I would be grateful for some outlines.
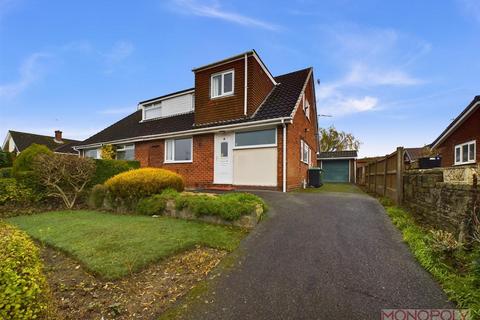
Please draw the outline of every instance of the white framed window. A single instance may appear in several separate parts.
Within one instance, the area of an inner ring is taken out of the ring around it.
[[[162,112],[161,103],[157,103],[149,106],[144,107],[143,112],[144,112],[143,116],[143,120],[147,120],[152,119],[159,118],[162,116]]]
[[[271,128],[273,129],[269,129],[250,131],[245,131],[235,132],[235,149],[266,147],[277,146],[277,135],[276,128]]]
[[[135,149],[134,144],[129,144],[131,145],[118,145],[116,149],[116,159],[119,160],[135,160]]]
[[[100,159],[100,149],[86,149],[84,152],[84,157],[89,158],[96,159]]]
[[[216,98],[224,96],[233,95],[234,91],[234,70],[229,70],[224,72],[213,74],[211,77],[211,98]]]
[[[301,146],[300,154],[300,158],[303,163],[310,165],[311,151],[307,143],[302,140],[301,139],[300,148]]]
[[[456,165],[467,164],[476,162],[476,140],[475,140],[464,143],[455,146],[454,163]]]
[[[187,163],[192,162],[193,146],[193,138],[189,138],[171,139],[165,141],[165,163]]]

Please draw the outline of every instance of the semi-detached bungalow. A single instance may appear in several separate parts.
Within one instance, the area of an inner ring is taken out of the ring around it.
[[[306,181],[308,168],[316,164],[318,129],[313,68],[308,68],[274,77],[254,50],[193,69],[195,87],[140,102],[136,111],[74,147],[85,157],[99,158],[101,145],[110,144],[117,146],[117,159],[137,159],[143,167],[159,167],[177,172],[185,178],[188,187],[197,188],[225,187],[234,188],[256,187],[285,191],[302,186]]]

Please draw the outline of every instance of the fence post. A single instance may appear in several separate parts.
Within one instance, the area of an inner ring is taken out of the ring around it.
[[[388,155],[385,156],[384,165],[384,171],[383,188],[383,196],[386,196],[387,186],[387,175],[388,159]]]
[[[374,190],[373,190],[375,194],[379,194],[377,192],[377,175],[378,171],[377,173],[378,167],[378,161],[376,158],[375,162],[374,179]]]
[[[403,184],[404,162],[404,148],[402,147],[397,147],[397,158],[396,179],[396,201],[398,205],[401,205],[403,200]]]

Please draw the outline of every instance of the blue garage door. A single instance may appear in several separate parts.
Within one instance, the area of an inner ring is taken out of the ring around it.
[[[324,170],[323,177],[323,181],[328,182],[349,182],[349,160],[322,160],[322,169]]]

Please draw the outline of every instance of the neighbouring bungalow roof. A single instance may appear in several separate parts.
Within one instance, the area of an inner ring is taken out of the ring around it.
[[[357,158],[357,151],[355,150],[347,150],[343,151],[323,152],[319,152],[317,159],[319,160],[336,159],[341,158],[348,159],[352,159]]]
[[[415,161],[424,156],[425,147],[420,147],[418,148],[406,148],[404,149],[405,153],[410,161]]]
[[[447,127],[435,140],[432,144],[431,143],[432,148],[436,148],[441,143],[459,126],[472,114],[475,109],[479,107],[480,103],[480,95],[477,95],[461,113],[450,123]]]
[[[62,139],[62,144],[55,141],[53,136],[48,136],[29,133],[15,131],[9,130],[9,134],[13,139],[16,147],[19,152],[21,152],[28,147],[33,143],[47,146],[50,150],[58,152],[57,149],[62,148],[62,153],[76,153],[72,148],[73,144],[77,144],[81,142],[77,140],[67,139]],[[63,148],[67,145],[71,146],[68,148]]]
[[[205,128],[228,124],[245,123],[263,120],[273,119],[291,116],[307,79],[311,72],[312,68],[308,68],[275,77],[278,84],[274,87],[264,102],[252,116],[243,118],[200,125],[195,125],[194,120],[194,112],[187,113],[148,121],[142,121],[142,111],[138,110],[101,131],[82,142],[77,144],[78,147],[139,137],[178,132],[201,128]]]

